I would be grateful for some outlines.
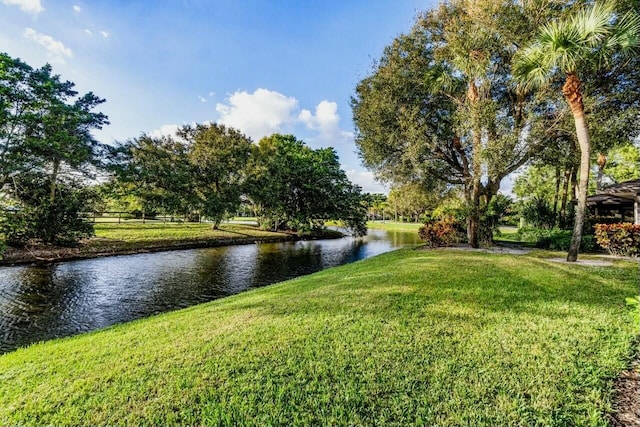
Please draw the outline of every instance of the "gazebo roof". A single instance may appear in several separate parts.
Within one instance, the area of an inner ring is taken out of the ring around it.
[[[640,179],[622,182],[622,183],[611,185],[599,191],[597,195],[591,197],[597,197],[601,195],[609,195],[616,196],[620,198],[634,200],[640,193]]]
[[[618,206],[622,205],[625,206],[633,207],[633,201],[629,199],[609,194],[599,194],[592,196],[587,197],[587,204],[591,206],[596,205],[607,205]]]

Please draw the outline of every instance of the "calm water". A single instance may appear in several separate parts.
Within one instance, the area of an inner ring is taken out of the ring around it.
[[[335,240],[249,245],[110,257],[68,262],[47,266],[0,267],[0,354],[34,342],[81,333],[171,310],[182,308],[335,266],[363,259],[404,246],[419,244],[417,233],[393,232],[370,230],[370,234],[363,239],[346,238]]]

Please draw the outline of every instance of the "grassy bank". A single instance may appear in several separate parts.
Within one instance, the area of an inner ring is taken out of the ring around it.
[[[97,223],[94,227],[97,239],[106,239],[110,242],[125,242],[130,244],[145,243],[163,243],[188,240],[193,241],[213,240],[240,237],[256,238],[265,237],[283,237],[284,233],[275,233],[259,229],[258,227],[242,224],[221,224],[219,230],[214,230],[211,224],[203,223],[161,223],[145,224],[137,223],[131,224]],[[94,244],[104,244],[104,241],[96,240]]]
[[[221,223],[219,230],[213,230],[211,224],[197,223],[164,223],[157,222],[148,224],[136,223],[95,223],[96,237],[83,241],[77,248],[49,247],[45,246],[25,249],[8,248],[0,260],[0,264],[43,261],[47,262],[110,255],[165,250],[240,244],[259,242],[274,242],[308,238],[312,236],[297,236],[291,233],[273,232],[262,230],[254,225]],[[321,237],[330,238],[341,237],[340,233],[327,229]]]
[[[424,225],[423,223],[408,223],[389,221],[367,221],[367,228],[387,230],[406,231],[415,231],[417,232],[420,227]]]
[[[612,381],[627,364],[637,332],[623,298],[637,293],[637,264],[621,262],[607,268],[564,265],[533,257],[437,250],[402,250],[214,302],[72,338],[32,346],[0,357],[0,425],[513,425],[606,425],[611,399]]]

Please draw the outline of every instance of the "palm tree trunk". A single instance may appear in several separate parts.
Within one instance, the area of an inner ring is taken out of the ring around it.
[[[584,114],[584,108],[582,100],[581,87],[582,85],[576,73],[569,73],[563,88],[563,93],[572,110],[576,129],[576,133],[581,153],[579,173],[580,173],[578,188],[578,193],[574,227],[570,246],[567,257],[568,262],[576,262],[580,246],[584,221],[586,214],[586,204],[590,167],[590,152],[591,146],[588,128]]]

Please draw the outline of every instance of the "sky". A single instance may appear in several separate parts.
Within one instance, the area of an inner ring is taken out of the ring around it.
[[[50,63],[55,73],[75,83],[79,93],[93,92],[107,101],[98,110],[108,115],[111,124],[94,134],[103,143],[113,143],[146,134],[157,135],[170,133],[182,124],[215,122],[238,128],[255,141],[276,132],[293,134],[313,148],[334,147],[350,179],[368,192],[387,192],[386,188],[374,180],[373,174],[362,167],[355,144],[350,99],[358,82],[369,74],[373,63],[396,36],[409,31],[417,14],[432,7],[435,0],[186,0],[129,1],[119,0],[0,0],[0,50],[35,67]]]

